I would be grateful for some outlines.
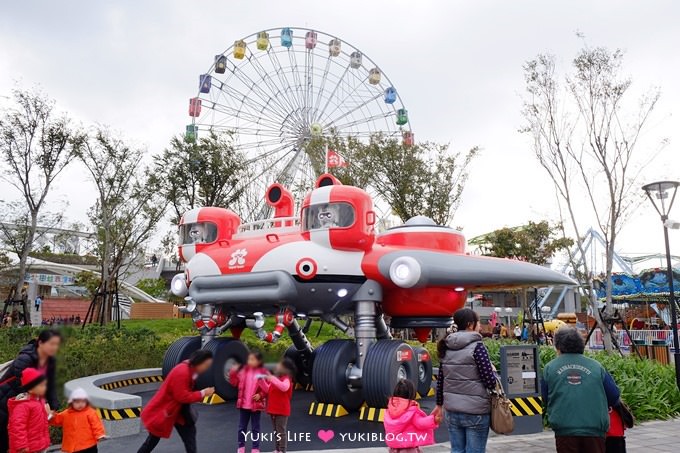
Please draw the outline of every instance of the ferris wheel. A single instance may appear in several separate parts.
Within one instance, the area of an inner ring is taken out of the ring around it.
[[[208,131],[233,133],[234,149],[243,152],[253,165],[263,170],[253,175],[253,180],[268,176],[288,185],[300,184],[309,188],[320,171],[312,163],[326,160],[325,150],[311,150],[309,144],[313,139],[326,137],[353,138],[366,141],[375,134],[396,138],[410,144],[414,141],[407,112],[395,87],[380,67],[361,51],[335,36],[315,30],[285,27],[266,30],[236,40],[232,46],[216,56],[208,71],[200,75],[198,95],[190,99],[189,114],[192,119],[186,130],[187,139],[193,139]]]

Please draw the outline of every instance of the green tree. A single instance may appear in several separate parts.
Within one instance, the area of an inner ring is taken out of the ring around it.
[[[376,133],[367,144],[352,138],[344,139],[333,136],[323,139],[317,139],[310,144],[315,151],[311,156],[323,156],[323,150],[326,146],[340,153],[348,163],[347,168],[334,168],[329,171],[342,182],[364,188],[375,193],[387,203],[394,214],[404,221],[419,214],[430,217],[440,225],[449,225],[461,200],[461,196],[467,180],[470,165],[480,150],[476,147],[465,153],[454,153],[445,145],[428,142],[409,146],[403,144],[401,140]],[[317,157],[318,163],[310,156],[317,173],[323,170],[323,158]]]
[[[72,126],[68,117],[55,111],[54,102],[44,94],[38,91],[15,89],[13,93],[13,105],[0,113],[0,155],[3,162],[0,172],[1,177],[20,192],[24,203],[21,212],[27,212],[27,221],[16,231],[21,236],[20,247],[16,249],[19,259],[19,277],[16,283],[16,290],[18,295],[22,287],[29,254],[33,248],[40,216],[48,195],[55,180],[72,160],[73,156],[83,143],[82,134]]]
[[[446,145],[423,143],[405,147],[400,140],[392,138],[374,137],[358,156],[355,166],[358,172],[364,172],[370,185],[389,205],[395,214],[403,221],[417,215],[424,215],[432,218],[437,224],[444,225],[450,224],[457,208],[467,179],[469,166],[479,150],[475,147],[466,153],[451,153]]]
[[[510,228],[506,227],[494,231],[471,241],[471,243],[479,245],[480,249],[484,255],[496,257],[509,258],[525,261],[540,265],[546,265],[557,252],[569,249],[573,244],[573,240],[562,236],[562,225],[552,225],[547,221],[534,222],[530,221],[521,227]]]
[[[326,169],[342,182],[342,184],[349,185],[365,189],[369,185],[370,172],[366,171],[361,171],[361,164],[365,150],[365,144],[356,138],[350,136],[344,137],[332,133],[326,137],[316,137],[309,141],[305,148],[306,153],[313,168],[314,174],[319,175],[324,172],[326,164],[326,147],[338,153],[344,158],[348,165],[344,167],[331,168],[333,169]],[[302,188],[306,192],[310,188]]]
[[[83,271],[76,274],[75,279],[75,285],[86,288],[90,297],[94,296],[97,292],[101,284],[101,278],[94,273],[89,271]]]
[[[115,296],[113,292],[119,276],[125,273],[130,266],[143,260],[145,243],[152,235],[157,224],[163,216],[167,205],[161,194],[157,177],[142,165],[143,150],[129,146],[121,139],[111,134],[108,130],[101,128],[93,131],[79,155],[79,157],[89,172],[97,190],[97,200],[88,213],[90,221],[96,233],[97,241],[96,254],[100,262],[101,282],[97,292],[106,295],[95,308],[99,323],[110,322]]]
[[[135,286],[139,289],[156,298],[163,299],[167,298],[168,294],[167,282],[161,278],[146,278],[140,280]]]
[[[210,131],[207,136],[194,141],[188,141],[182,136],[173,137],[169,147],[154,158],[154,173],[161,182],[161,193],[172,209],[173,222],[177,223],[185,212],[196,207],[209,206],[229,207],[238,213],[239,209],[237,205],[249,182],[249,168],[245,155],[235,149],[232,134]]]

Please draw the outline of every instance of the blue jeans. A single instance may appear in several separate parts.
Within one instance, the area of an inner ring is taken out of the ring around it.
[[[239,409],[240,417],[239,416],[238,438],[238,447],[246,447],[246,433],[249,433],[249,437],[252,441],[252,447],[259,450],[260,442],[260,422],[261,412],[257,411],[252,411],[245,409]],[[250,422],[251,428],[248,432],[248,425]]]
[[[447,411],[446,415],[448,423],[451,447],[451,453],[484,453],[486,450],[486,446],[489,433],[490,415],[474,415]]]

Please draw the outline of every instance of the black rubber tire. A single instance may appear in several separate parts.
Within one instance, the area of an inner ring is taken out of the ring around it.
[[[284,357],[291,359],[294,363],[296,367],[295,383],[301,385],[304,389],[310,384],[312,384],[312,368],[315,354],[313,352],[307,360],[304,360],[302,356],[294,345],[292,345],[285,351]]]
[[[368,407],[382,408],[387,406],[388,399],[392,394],[397,383],[400,378],[405,378],[412,381],[417,389],[418,377],[418,369],[416,356],[411,346],[404,342],[397,340],[379,340],[369,348],[364,364],[362,379],[362,386],[365,400]]]
[[[201,338],[198,336],[188,336],[180,338],[171,344],[164,356],[162,368],[162,376],[165,378],[170,371],[178,364],[183,361],[188,359],[192,353],[200,349],[201,347]]]
[[[355,341],[351,340],[330,340],[315,350],[312,371],[312,380],[317,401],[321,403],[330,403],[342,405],[347,411],[354,411],[359,409],[363,402],[363,396],[360,389],[351,389],[347,382],[347,373],[349,365],[356,363],[357,354]]]
[[[418,394],[422,397],[426,397],[431,388],[432,382],[433,367],[430,354],[426,348],[420,347],[414,347],[414,352],[416,356],[417,366],[417,379],[418,377],[417,390]]]
[[[199,390],[206,387],[215,387],[216,394],[226,401],[235,399],[239,390],[228,383],[228,373],[232,365],[236,363],[243,364],[247,361],[248,353],[248,349],[240,340],[224,337],[226,338],[216,338],[208,342],[203,349],[213,352],[213,364],[210,370],[209,370],[198,378],[196,386]]]

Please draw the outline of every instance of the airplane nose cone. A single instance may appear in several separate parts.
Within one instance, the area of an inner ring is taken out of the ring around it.
[[[378,266],[382,275],[399,287],[423,287],[428,286],[462,288],[466,290],[483,289],[508,289],[526,287],[559,285],[574,286],[578,283],[568,276],[548,268],[525,262],[515,260],[416,250],[389,253],[379,260]],[[413,281],[413,272],[407,272],[406,267],[418,269],[417,281]]]

